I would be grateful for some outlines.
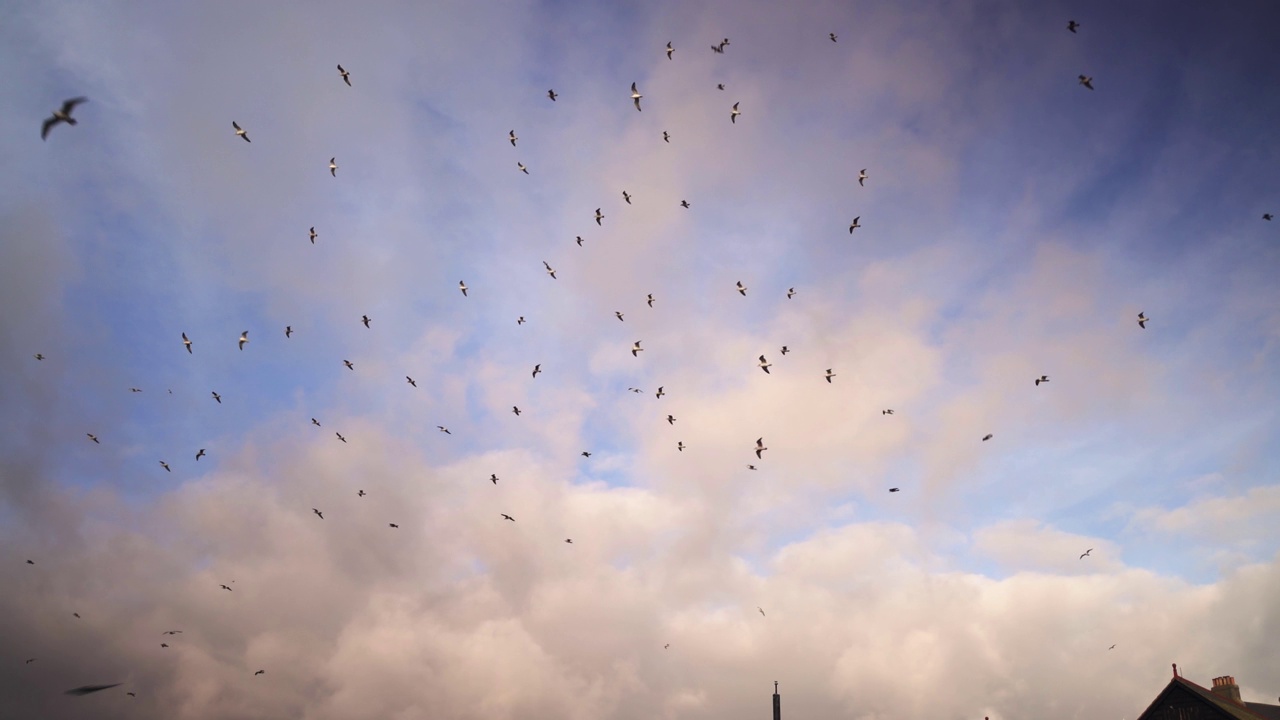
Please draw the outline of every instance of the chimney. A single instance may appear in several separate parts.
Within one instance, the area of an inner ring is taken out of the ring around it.
[[[773,720],[781,720],[780,701],[780,696],[778,693],[778,684],[775,680],[775,692],[773,695]]]
[[[1238,705],[1243,705],[1239,688],[1233,676],[1222,676],[1212,679],[1212,693],[1229,700]]]

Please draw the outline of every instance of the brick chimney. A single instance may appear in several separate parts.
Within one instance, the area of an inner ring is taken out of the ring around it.
[[[1238,705],[1243,705],[1239,688],[1233,676],[1222,676],[1212,679],[1212,692],[1217,695],[1233,702]]]

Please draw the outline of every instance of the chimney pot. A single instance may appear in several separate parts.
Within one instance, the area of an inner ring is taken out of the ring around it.
[[[1243,705],[1239,688],[1233,676],[1223,676],[1213,678],[1213,686],[1211,690],[1213,693],[1238,705]]]

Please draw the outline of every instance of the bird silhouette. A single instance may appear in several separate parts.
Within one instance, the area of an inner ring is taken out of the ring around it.
[[[319,517],[320,519],[324,519],[322,512],[317,509],[313,508],[313,513]]]
[[[43,122],[41,134],[42,140],[47,139],[47,136],[53,126],[61,122],[74,126],[78,121],[70,115],[76,106],[87,101],[86,97],[77,97],[65,101],[60,108],[54,110],[51,116]]]
[[[337,64],[337,68],[343,81],[349,86],[351,86],[350,77],[350,73],[343,68],[341,64]]]
[[[511,516],[507,514],[503,513],[502,512],[501,516],[503,519],[508,520],[513,522],[516,520]]]
[[[1083,559],[1084,557],[1091,556],[1091,553],[1093,548],[1091,548],[1082,553],[1079,557],[1079,559]]]
[[[96,685],[88,685],[68,690],[63,694],[74,696],[82,696],[98,692],[119,686],[122,683],[112,683],[114,684]]]

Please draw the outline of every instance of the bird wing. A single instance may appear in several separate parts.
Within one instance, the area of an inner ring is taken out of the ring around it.
[[[51,117],[45,120],[42,126],[42,130],[41,135],[42,139],[47,138],[47,135],[52,126],[56,124],[60,121],[55,117]]]
[[[91,685],[83,686],[66,691],[66,695],[81,696],[97,692],[115,687],[122,683],[113,683],[115,684],[97,685]]]
[[[77,105],[88,101],[86,97],[78,97],[65,101],[62,107],[62,112],[65,114],[70,114]]]

